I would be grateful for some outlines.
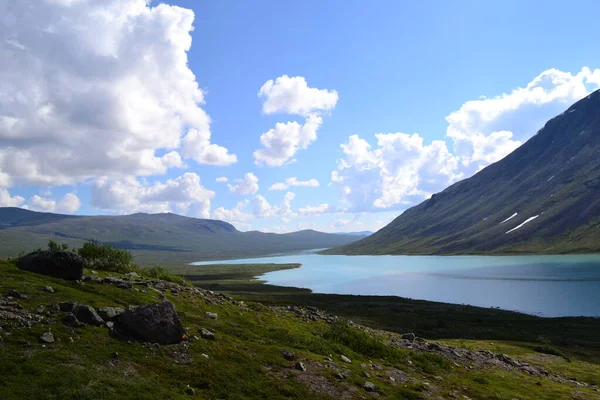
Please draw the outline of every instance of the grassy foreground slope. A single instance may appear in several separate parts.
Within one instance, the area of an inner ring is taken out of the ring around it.
[[[485,168],[470,178],[456,183],[422,203],[407,210],[388,225],[374,234],[359,241],[324,252],[330,254],[517,254],[600,253],[600,130],[600,91],[596,91],[568,108],[565,112],[547,122],[536,135],[503,159]]]
[[[304,307],[280,307],[241,302],[223,295],[190,287],[179,287],[163,291],[167,299],[174,303],[190,336],[189,340],[177,345],[161,346],[132,342],[112,336],[106,327],[71,328],[61,324],[61,313],[46,315],[46,305],[69,301],[97,307],[109,306],[124,307],[160,301],[161,294],[152,288],[127,289],[108,284],[68,282],[18,270],[13,263],[0,261],[0,292],[2,296],[12,289],[30,297],[15,300],[28,314],[44,316],[41,322],[18,328],[0,312],[2,326],[0,346],[0,399],[183,399],[193,397],[209,399],[327,399],[350,398],[430,399],[464,398],[483,399],[543,399],[600,398],[595,385],[600,383],[600,369],[597,364],[572,357],[570,362],[559,356],[540,353],[524,345],[466,341],[453,346],[415,341],[414,346],[394,334],[353,325],[323,312]],[[469,347],[493,348],[502,345],[502,350],[526,360],[535,371],[545,368],[548,374],[530,374],[499,360],[464,348]],[[206,340],[199,337],[200,327],[214,331],[217,340]],[[39,338],[50,329],[57,342],[42,344]],[[296,359],[290,362],[282,357],[280,350],[294,350]],[[218,319],[207,318],[205,312],[218,313]],[[51,285],[55,293],[45,292],[40,288]],[[307,371],[300,371],[294,365],[300,361]],[[342,354],[350,359],[350,363],[341,361]]]

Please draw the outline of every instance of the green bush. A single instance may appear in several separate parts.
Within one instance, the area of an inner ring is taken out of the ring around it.
[[[117,248],[111,245],[104,245],[94,241],[90,242],[86,242],[81,248],[77,250],[78,254],[88,261],[91,268],[107,271],[118,272],[128,272],[132,271],[133,256],[129,251]]]
[[[51,239],[48,243],[48,247],[47,250],[51,252],[68,251],[69,249],[69,245],[67,244],[59,244],[52,240]]]
[[[181,277],[171,273],[168,270],[161,266],[154,266],[152,267],[135,267],[134,271],[143,276],[148,277],[154,279],[158,279],[172,282],[180,284],[187,284],[187,282]]]

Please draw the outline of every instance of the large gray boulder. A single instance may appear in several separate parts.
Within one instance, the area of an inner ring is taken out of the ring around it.
[[[99,326],[103,325],[105,321],[100,317],[94,308],[88,305],[82,305],[78,304],[74,306],[72,312],[77,319],[81,322],[95,326]]]
[[[86,260],[76,253],[65,251],[50,251],[44,250],[30,253],[20,258],[17,264],[18,268],[31,272],[69,280],[80,280],[83,274],[83,269],[86,265]]]
[[[171,344],[178,343],[182,341],[186,332],[177,313],[174,305],[168,301],[164,301],[127,310],[118,317],[115,328],[120,332],[141,341],[146,342],[164,344]]]

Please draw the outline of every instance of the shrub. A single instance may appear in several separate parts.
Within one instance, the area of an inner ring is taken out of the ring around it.
[[[132,269],[133,256],[129,251],[117,248],[111,245],[104,245],[94,241],[86,242],[81,248],[77,250],[78,254],[88,261],[90,267],[100,270],[116,272],[130,272]]]
[[[171,273],[168,270],[161,266],[154,266],[152,267],[136,267],[134,270],[140,275],[155,279],[158,279],[180,284],[187,284],[187,282],[181,277]]]
[[[52,240],[50,240],[47,246],[47,250],[51,252],[68,251],[69,249],[69,245],[64,243],[59,245],[59,244]]]

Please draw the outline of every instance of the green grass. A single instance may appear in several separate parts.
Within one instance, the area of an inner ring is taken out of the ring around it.
[[[4,340],[0,345],[0,399],[186,399],[185,388],[189,385],[197,390],[197,398],[214,399],[330,399],[335,397],[311,391],[307,385],[294,377],[293,363],[284,360],[278,351],[291,348],[308,367],[310,380],[322,379],[332,388],[369,399],[374,397],[361,388],[368,379],[380,388],[381,398],[400,399],[449,398],[451,394],[479,399],[569,399],[581,392],[580,398],[599,399],[598,392],[568,384],[559,384],[546,378],[534,378],[518,373],[493,369],[473,370],[457,367],[437,355],[388,347],[380,336],[363,332],[344,323],[304,322],[290,313],[276,312],[263,304],[250,302],[243,308],[236,301],[213,304],[200,297],[181,293],[174,295],[167,291],[167,298],[175,304],[184,324],[194,336],[201,327],[214,330],[217,341],[198,340],[189,343],[189,347],[175,346],[148,347],[109,336],[107,328],[77,328],[74,332],[62,325],[35,325],[30,329],[12,330],[12,335],[0,334]],[[79,284],[20,271],[12,263],[0,261],[0,294],[13,288],[31,296],[18,302],[31,311],[40,306],[65,301],[74,301],[96,307],[144,304],[159,301],[158,295],[150,290],[146,293],[93,283]],[[460,339],[464,347],[487,347],[496,352],[495,346],[502,346],[503,352],[543,364],[549,370],[563,370],[584,382],[596,382],[600,374],[598,363],[581,361],[576,354],[570,354],[571,363],[561,357],[536,352],[533,347],[542,343],[504,344],[473,340]],[[352,359],[352,364],[338,363],[349,375],[344,381],[336,380],[333,370],[325,367],[324,359],[330,355],[337,360],[343,354]],[[373,363],[402,372],[405,382],[391,382],[386,375],[362,366]],[[358,300],[339,310],[356,320],[368,319],[367,306],[358,307]],[[38,337],[49,328],[60,341],[42,348]],[[224,270],[237,277],[254,273],[257,267],[231,267]],[[207,311],[218,313],[218,320],[207,319],[203,314]],[[53,294],[43,292],[39,288],[50,285],[57,291]],[[380,310],[370,317],[377,322],[382,315]],[[339,299],[332,302],[331,307],[340,307]],[[115,363],[114,352],[119,353],[119,362]],[[215,275],[209,268],[204,276]],[[254,282],[253,287],[269,287]],[[365,370],[372,376],[365,379]],[[385,323],[394,326],[394,320]],[[319,300],[321,307],[327,302]]]

